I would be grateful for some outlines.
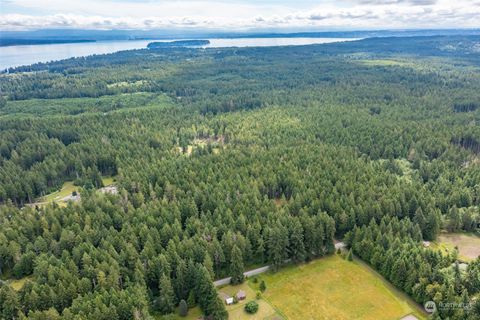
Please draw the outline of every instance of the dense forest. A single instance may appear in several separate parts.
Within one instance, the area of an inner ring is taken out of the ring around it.
[[[375,38],[352,42],[292,47],[200,49],[186,48],[155,48],[66,60],[11,69],[0,75],[0,274],[0,307],[2,319],[150,319],[154,315],[172,313],[182,300],[190,306],[198,305],[211,320],[228,318],[211,280],[229,276],[241,280],[241,272],[250,266],[269,264],[276,270],[286,263],[302,263],[334,252],[334,239],[344,239],[355,254],[422,305],[426,301],[463,303],[471,308],[438,310],[432,317],[439,319],[480,319],[480,260],[472,261],[465,272],[458,269],[458,257],[423,248],[422,241],[433,241],[442,230],[477,232],[480,225],[480,36],[437,37]],[[81,201],[63,206],[57,204],[35,205],[36,200],[56,190],[69,180],[81,187]],[[98,194],[102,176],[115,177],[118,194]],[[9,279],[27,279],[19,291],[8,284]]]

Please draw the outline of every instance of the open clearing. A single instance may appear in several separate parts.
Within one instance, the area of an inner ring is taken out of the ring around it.
[[[239,290],[243,290],[246,294],[246,299],[238,302],[237,304],[226,306],[226,309],[229,314],[229,320],[265,320],[270,319],[281,320],[283,319],[268,302],[263,299],[256,300],[256,292],[246,283],[235,286],[228,285],[218,289],[219,296],[223,303],[225,303],[225,297],[234,297]],[[163,316],[159,315],[155,316],[156,319],[181,320],[195,320],[202,317],[202,313],[198,306],[191,309],[186,317],[180,317],[178,314],[178,307],[174,315]],[[246,303],[255,299],[259,305],[258,313],[251,315],[244,311],[244,307]]]
[[[78,187],[73,184],[73,181],[67,181],[69,182],[65,182],[60,190],[49,194],[45,196],[40,199],[41,202],[50,202],[59,201],[65,197],[71,195],[73,191],[77,191],[78,193]]]
[[[115,181],[113,177],[102,177],[102,180],[103,184],[105,187],[108,186],[112,185],[114,182]]]
[[[80,187],[74,185],[74,181],[68,181],[63,184],[61,189],[44,196],[36,200],[36,202],[30,205],[45,205],[49,203],[55,202],[62,206],[66,206],[68,201],[73,199],[71,197],[73,191],[79,192]],[[104,186],[109,186],[113,185],[115,181],[113,177],[102,177],[102,181]]]
[[[291,319],[349,319],[382,320],[400,319],[410,314],[414,315],[419,319],[424,319],[425,315],[420,307],[405,295],[397,290],[363,262],[358,261],[350,262],[343,259],[337,255],[320,259],[304,265],[287,267],[276,273],[261,274],[257,279],[266,281],[267,289],[263,296],[268,302],[286,318]],[[256,290],[258,284],[254,284],[251,279],[248,284]]]
[[[439,235],[436,245],[437,248],[445,252],[449,252],[453,251],[455,247],[458,247],[459,253],[459,258],[466,261],[470,261],[475,259],[480,256],[480,237],[472,234],[462,233],[443,233]]]
[[[18,291],[22,289],[25,284],[27,280],[32,280],[33,278],[32,276],[28,276],[20,279],[14,279],[9,281],[10,285],[14,290]]]
[[[218,290],[221,299],[225,304],[225,296],[234,297],[239,290],[243,290],[246,294],[246,299],[238,302],[237,304],[226,306],[226,310],[228,311],[230,320],[241,320],[245,319],[254,320],[273,319],[276,315],[276,311],[268,302],[263,299],[257,300],[259,306],[258,313],[251,315],[244,311],[244,307],[247,302],[254,300],[256,300],[256,293],[247,283],[243,283],[243,284],[235,286],[231,286],[231,285],[223,287]],[[278,320],[283,318],[277,315]]]

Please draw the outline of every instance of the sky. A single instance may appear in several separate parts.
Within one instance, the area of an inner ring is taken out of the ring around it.
[[[282,0],[248,0],[244,1],[234,0],[186,0],[182,1],[174,0],[0,0],[0,30],[7,31],[47,29],[97,29],[101,30],[128,29],[137,29],[141,30],[160,29],[231,30],[252,30],[256,29],[271,30],[335,30],[445,28],[480,28],[480,0],[299,0],[292,1]]]

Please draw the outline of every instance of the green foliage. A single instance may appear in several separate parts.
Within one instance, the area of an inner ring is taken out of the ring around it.
[[[243,274],[244,270],[243,259],[242,254],[240,250],[237,246],[234,246],[232,252],[231,262],[230,264],[231,284],[234,285],[242,283],[244,280],[244,276]]]
[[[221,320],[228,315],[212,284],[212,279],[232,275],[235,282],[241,282],[245,265],[270,264],[275,271],[287,261],[303,262],[334,252],[334,237],[346,237],[356,255],[365,260],[418,301],[437,297],[459,299],[465,288],[470,298],[478,293],[475,265],[459,276],[449,269],[454,259],[421,250],[420,240],[434,240],[442,227],[473,232],[478,228],[480,199],[478,155],[480,115],[468,105],[452,110],[453,105],[478,101],[480,86],[478,55],[472,48],[475,38],[445,37],[371,39],[340,44],[278,48],[228,48],[215,50],[167,49],[158,52],[136,51],[22,67],[0,77],[0,275],[31,278],[19,292],[1,288],[2,318],[15,319],[21,314],[54,317],[54,310],[64,318],[111,319],[148,318],[151,308],[170,313],[178,301],[185,300],[190,308],[197,303],[205,314]],[[57,189],[69,180],[83,187],[80,202],[62,208],[55,204],[44,206],[24,206]],[[102,186],[101,175],[115,176],[119,195],[101,194],[93,190]],[[438,49],[454,45],[459,48],[454,52]],[[455,320],[464,315],[451,314],[446,315]]]
[[[188,296],[187,303],[187,304],[189,308],[193,308],[196,304],[195,296],[194,291],[195,290],[191,290]]]
[[[217,292],[212,282],[210,275],[207,270],[203,265],[197,265],[196,286],[196,295],[200,307],[204,312],[206,316],[210,316],[212,319],[219,320],[228,318],[228,314],[223,303],[218,296]]]
[[[1,315],[3,319],[12,319],[16,318],[21,306],[19,300],[19,298],[15,292],[11,287],[4,285],[0,286],[0,305]]]
[[[424,303],[428,301],[433,301],[438,305],[449,303],[468,304],[473,301],[471,294],[476,295],[480,290],[475,281],[470,285],[470,277],[479,276],[474,263],[469,269],[470,274],[462,275],[454,256],[446,256],[439,252],[424,248],[420,242],[421,238],[418,225],[407,219],[400,220],[396,218],[384,217],[379,224],[373,221],[367,226],[357,227],[346,235],[346,242],[352,246],[354,253],[369,263],[396,286],[410,295],[419,303]],[[473,315],[470,310],[463,308],[441,308],[437,310],[441,318],[465,319]]]
[[[1,109],[5,108],[7,104],[7,100],[4,98],[6,97],[0,96],[0,109]]]
[[[188,314],[188,306],[186,301],[182,299],[179,304],[179,315],[182,317],[186,317]]]
[[[170,277],[168,277],[164,274],[162,274],[159,284],[159,295],[158,300],[156,306],[157,310],[164,314],[168,314],[173,312],[175,306],[174,301],[175,297],[171,283]]]
[[[266,284],[264,280],[262,280],[260,284],[259,288],[261,292],[265,292],[267,288],[266,289]]]
[[[258,311],[259,307],[258,303],[255,301],[251,301],[247,303],[246,302],[244,309],[246,312],[250,314],[254,314]]]
[[[350,249],[347,254],[346,257],[347,260],[349,261],[353,261],[353,256],[352,249]]]

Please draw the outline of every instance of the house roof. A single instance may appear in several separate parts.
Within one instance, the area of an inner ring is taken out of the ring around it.
[[[246,295],[245,291],[241,290],[239,290],[237,294],[237,297],[245,297]]]

